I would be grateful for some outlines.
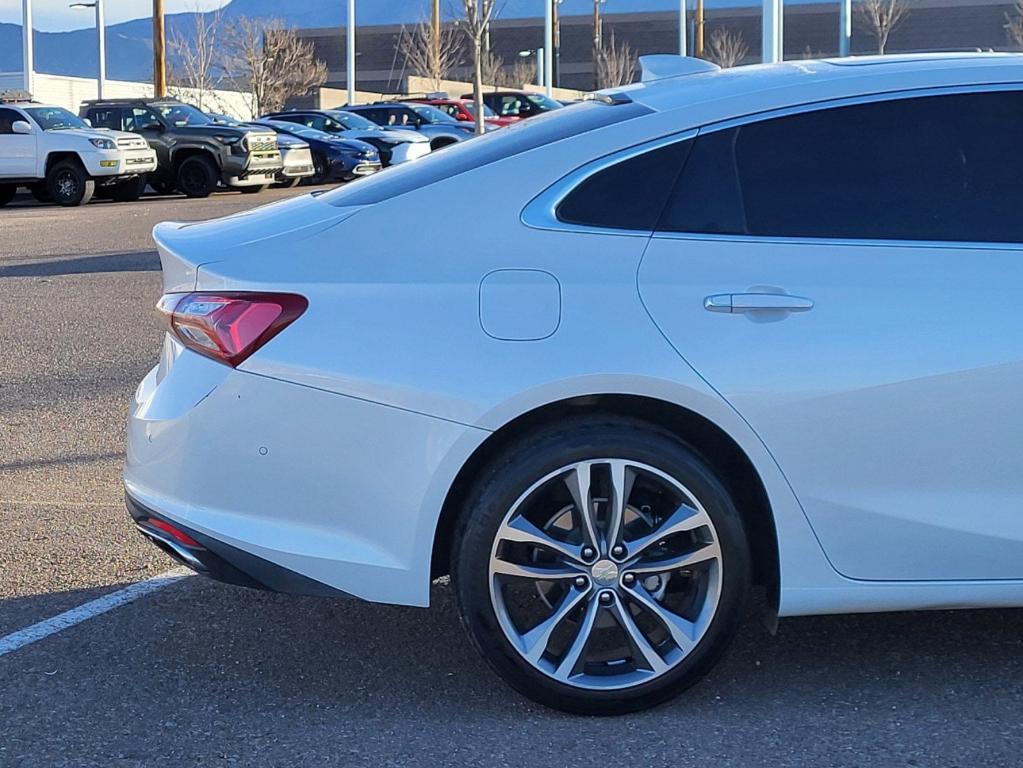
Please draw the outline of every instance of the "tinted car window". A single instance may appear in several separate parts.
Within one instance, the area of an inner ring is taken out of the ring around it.
[[[13,110],[4,108],[0,108],[0,135],[9,134],[13,134],[13,123],[19,121],[25,120],[19,113]]]
[[[89,110],[88,117],[94,127],[115,130],[125,130],[122,120],[123,109],[114,107],[112,108],[97,108]]]
[[[1016,150],[1018,131],[1023,122],[1023,93],[1009,92],[934,96],[849,106],[772,119],[698,137],[660,227],[664,230],[769,236],[938,241],[1023,242],[1023,155]]]
[[[557,210],[558,219],[567,223],[614,229],[637,230],[654,230],[691,146],[692,141],[682,141],[660,148],[620,162],[591,176],[580,184],[562,201]]]

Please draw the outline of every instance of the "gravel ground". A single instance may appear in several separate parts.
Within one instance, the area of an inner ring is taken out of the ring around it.
[[[280,596],[234,588],[193,577],[0,658],[0,766],[502,766],[588,766],[597,763],[667,766],[1020,766],[1023,752],[1023,610],[787,619],[772,637],[752,613],[732,650],[710,677],[681,699],[651,712],[615,719],[576,718],[541,709],[510,693],[478,659],[460,633],[449,587],[438,583],[430,610]],[[132,390],[157,357],[161,332],[152,309],[161,290],[149,232],[156,221],[220,216],[297,192],[245,196],[223,193],[206,202],[169,198],[68,210],[19,202],[0,213],[0,637],[116,589],[171,569],[172,563],[135,534],[122,507],[120,480],[125,413]]]

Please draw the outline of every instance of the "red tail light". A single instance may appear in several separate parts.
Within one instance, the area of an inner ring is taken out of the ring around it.
[[[174,335],[189,349],[234,367],[238,365],[299,317],[308,308],[308,301],[300,295],[250,292],[225,292],[217,293],[168,294],[161,299],[158,309],[167,319]]]

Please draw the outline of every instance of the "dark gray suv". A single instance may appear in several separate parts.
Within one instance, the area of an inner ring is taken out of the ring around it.
[[[81,116],[90,120],[92,126],[136,133],[145,138],[158,155],[158,171],[150,176],[150,185],[163,194],[178,190],[190,197],[208,197],[220,184],[246,192],[258,192],[272,184],[283,165],[275,131],[215,123],[213,118],[191,105],[173,99],[88,101],[83,105]]]

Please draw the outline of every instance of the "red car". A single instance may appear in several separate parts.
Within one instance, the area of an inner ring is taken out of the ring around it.
[[[459,121],[475,122],[474,110],[475,106],[472,99],[465,98],[459,99],[453,98],[424,97],[405,99],[409,101],[427,104],[439,109]],[[498,127],[506,127],[520,121],[522,118],[511,116],[500,117],[488,106],[484,103],[484,119],[487,124]]]

